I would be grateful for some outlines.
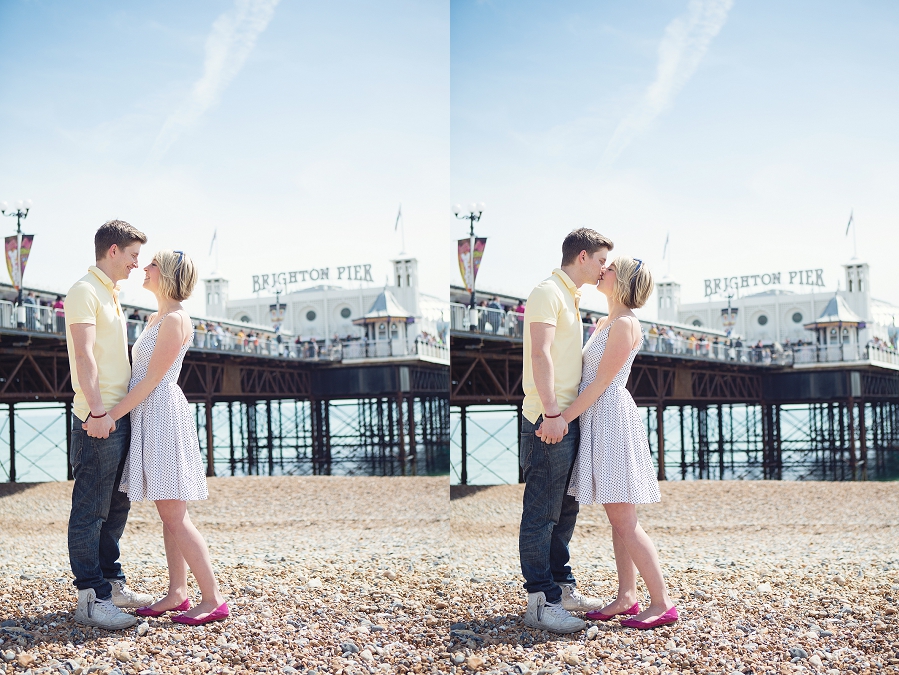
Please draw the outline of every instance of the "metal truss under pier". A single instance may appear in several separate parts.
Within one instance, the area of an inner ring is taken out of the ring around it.
[[[283,474],[405,475],[446,473],[449,461],[449,374],[446,366],[414,360],[399,360],[369,364],[322,363],[192,348],[187,352],[179,383],[195,410],[199,440],[209,475],[242,474]],[[6,414],[0,413],[0,481],[64,479],[71,474],[66,459],[69,445],[72,393],[64,339],[52,335],[0,330],[0,404],[5,404]]]
[[[641,352],[637,355],[627,387],[644,416],[651,449],[660,479],[725,478],[859,480],[899,477],[899,371],[865,364],[829,364],[825,367],[804,369],[694,358],[663,353]],[[457,483],[516,481],[518,476],[518,424],[520,420],[522,363],[521,340],[488,339],[463,333],[451,333],[452,481]]]

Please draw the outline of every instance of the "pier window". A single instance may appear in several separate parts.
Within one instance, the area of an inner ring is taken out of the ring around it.
[[[242,315],[239,320],[244,323],[250,323],[251,321],[252,320],[250,316],[246,315]]]
[[[692,321],[692,325],[697,327],[701,327],[702,326],[702,322],[698,319],[696,319]]]
[[[798,324],[802,322],[803,318],[803,315],[799,312],[794,312],[791,317],[793,322]]]
[[[768,323],[768,319],[767,315],[763,314],[762,314],[758,317],[757,321],[759,325],[763,326],[767,324]]]
[[[351,311],[349,307],[345,307],[340,310],[340,316],[345,319],[348,319],[351,315]]]
[[[305,314],[307,321],[311,322],[315,320],[317,315],[315,311],[311,310],[310,310]]]

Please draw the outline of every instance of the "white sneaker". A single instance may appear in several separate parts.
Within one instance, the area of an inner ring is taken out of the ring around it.
[[[570,612],[589,612],[603,608],[607,604],[602,599],[583,595],[577,588],[575,584],[561,584],[562,594],[561,604],[564,609]]]
[[[528,606],[524,618],[525,625],[530,627],[561,634],[577,632],[585,629],[586,625],[582,619],[573,616],[558,603],[547,603],[543,592],[528,593]]]
[[[75,615],[75,621],[80,624],[102,628],[108,630],[118,630],[130,627],[137,623],[137,618],[120,610],[111,600],[100,600],[96,598],[95,589],[78,590],[78,603]]]
[[[106,579],[112,585],[112,601],[115,606],[121,608],[136,608],[148,606],[154,603],[154,598],[152,595],[136,592],[129,588],[124,581],[115,579]]]

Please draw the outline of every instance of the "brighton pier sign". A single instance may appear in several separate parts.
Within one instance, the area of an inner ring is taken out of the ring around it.
[[[732,292],[737,292],[741,289],[762,286],[779,286],[784,285],[782,272],[746,275],[708,279],[704,279],[705,297]],[[824,287],[823,269],[810,269],[787,272],[788,281],[786,285],[796,285]]]
[[[252,280],[254,293],[269,289],[273,290],[279,286],[285,290],[288,285],[294,285],[303,283],[323,281],[350,281],[373,282],[371,271],[372,264],[361,264],[336,267],[336,275],[331,274],[332,268],[318,268],[269,274],[253,275]]]

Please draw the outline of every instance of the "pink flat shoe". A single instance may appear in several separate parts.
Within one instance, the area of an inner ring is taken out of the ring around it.
[[[226,602],[213,611],[204,616],[196,618],[188,617],[183,614],[176,615],[170,619],[174,622],[180,623],[188,625],[196,626],[215,621],[223,620],[229,616],[229,608]]]
[[[631,608],[617,614],[609,615],[602,614],[599,610],[586,613],[586,618],[591,620],[608,621],[619,615],[637,615],[640,611],[639,604],[635,603]]]
[[[186,600],[176,607],[166,610],[159,611],[150,609],[149,606],[137,608],[135,612],[137,615],[145,617],[157,617],[168,612],[183,612],[189,610],[191,607],[191,603],[189,597]]]
[[[644,630],[650,629],[664,625],[672,624],[678,621],[679,617],[678,612],[676,607],[672,607],[659,617],[652,621],[645,622],[632,619],[625,619],[620,622],[622,626]]]

